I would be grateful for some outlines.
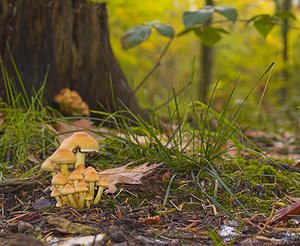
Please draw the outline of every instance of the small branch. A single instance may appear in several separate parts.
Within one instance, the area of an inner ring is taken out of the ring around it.
[[[142,87],[149,78],[155,71],[160,65],[162,60],[169,48],[174,38],[170,38],[170,39],[163,50],[156,63],[153,67],[146,75],[144,78],[137,86],[133,91],[133,95],[135,95],[138,90]]]

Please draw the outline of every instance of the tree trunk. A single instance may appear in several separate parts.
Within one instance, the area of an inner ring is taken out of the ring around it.
[[[5,65],[11,76],[17,77],[11,63],[10,52],[12,54],[24,83],[25,87],[30,96],[33,87],[37,90],[41,86],[47,70],[48,76],[46,85],[45,102],[50,104],[62,88],[68,87],[77,91],[92,108],[100,108],[100,103],[108,111],[114,111],[121,107],[123,103],[135,113],[141,112],[123,73],[114,55],[110,45],[106,6],[105,3],[95,4],[85,0],[1,0],[0,5],[0,53]],[[2,98],[4,91],[3,78],[0,78],[0,93]]]
[[[284,102],[288,96],[288,89],[287,87],[290,76],[288,67],[289,53],[289,19],[285,18],[283,19],[282,20],[281,32],[282,44],[282,57],[284,65],[282,72],[282,79],[284,83],[279,90],[278,94],[280,94],[278,98],[280,103],[284,103]],[[291,0],[280,0],[282,1],[275,0],[276,7],[278,12],[283,12],[292,10],[291,9]]]
[[[282,20],[282,35],[283,49],[283,53],[282,53],[284,64],[287,64],[288,60],[288,42],[289,26],[289,22],[287,18],[286,18]],[[291,0],[284,0],[283,3],[282,10],[285,11],[290,11],[291,7]],[[287,80],[288,78],[288,74],[286,76]]]
[[[200,70],[201,72],[200,83],[199,100],[205,103],[207,102],[208,97],[208,93],[212,78],[213,55],[213,48],[209,47],[202,43],[201,46]],[[214,6],[213,0],[206,0],[206,5]],[[207,25],[210,25],[211,21],[208,21]]]

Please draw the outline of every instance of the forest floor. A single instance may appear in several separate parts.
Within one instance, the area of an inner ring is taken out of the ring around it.
[[[300,245],[300,216],[291,213],[290,217],[274,224],[270,223],[278,208],[274,205],[264,212],[252,211],[250,215],[232,207],[232,215],[227,215],[207,199],[198,197],[187,189],[178,189],[174,188],[168,198],[169,200],[168,206],[162,206],[168,180],[172,174],[172,170],[158,169],[155,173],[144,178],[142,185],[124,185],[118,186],[119,190],[118,194],[104,196],[99,205],[94,206],[90,209],[78,210],[67,207],[59,209],[55,208],[55,200],[50,198],[49,182],[45,179],[41,180],[37,177],[23,182],[15,181],[0,182],[0,204],[2,211],[0,218],[0,245],[25,245],[29,246],[42,245],[138,245]],[[290,151],[286,151],[287,138],[277,139],[275,145],[286,150],[277,152],[274,143],[270,142],[266,134],[257,133],[256,143],[265,148],[272,149],[274,155],[278,154],[282,158],[287,157],[299,160],[299,149],[293,147]],[[188,176],[183,176],[177,178],[178,185],[187,187],[191,181]],[[299,168],[293,166],[288,172],[299,174]],[[292,198],[285,194],[291,203]],[[260,204],[253,205],[259,208]],[[282,206],[288,206],[287,202]],[[186,194],[179,194],[186,191]],[[192,197],[194,202],[190,202]]]

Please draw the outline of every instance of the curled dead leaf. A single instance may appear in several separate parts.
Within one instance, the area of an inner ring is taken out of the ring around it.
[[[284,220],[290,219],[289,218],[289,216],[299,214],[300,210],[300,201],[298,201],[292,204],[288,207],[286,208],[280,209],[271,221],[270,224]]]
[[[128,166],[133,164],[134,163],[129,163],[125,165],[120,167],[109,169],[98,172],[99,177],[104,179],[106,180],[108,184],[108,188],[105,193],[115,193],[117,190],[116,184],[118,183],[129,184],[141,184],[141,179],[146,176],[150,174],[152,172],[157,168],[163,165],[163,163],[155,163],[151,165],[148,166],[148,163],[143,164],[139,166],[137,166],[133,168],[128,168]]]

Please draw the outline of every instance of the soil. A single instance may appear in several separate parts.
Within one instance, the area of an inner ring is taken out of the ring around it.
[[[28,246],[41,245],[57,245],[68,238],[90,234],[95,235],[101,233],[105,235],[101,242],[93,245],[115,245],[122,246],[128,245],[132,246],[137,245],[215,245],[218,241],[223,244],[244,245],[300,245],[300,237],[295,233],[284,231],[279,233],[268,225],[262,230],[266,218],[256,213],[250,218],[239,218],[240,221],[232,220],[220,212],[214,213],[213,209],[180,210],[179,207],[167,210],[160,208],[164,196],[162,173],[158,173],[142,181],[144,185],[136,186],[123,185],[121,189],[124,196],[116,195],[108,195],[103,198],[102,203],[87,210],[77,210],[67,207],[60,209],[55,208],[55,201],[49,198],[49,190],[47,181],[43,183],[29,181],[24,183],[14,182],[1,183],[0,190],[0,203],[2,210],[0,226],[0,246],[12,245],[19,246],[24,245]],[[237,229],[239,234],[226,236],[226,231],[223,237],[215,236],[225,227]],[[59,223],[63,218],[72,223],[77,223],[74,230],[65,227]],[[125,195],[138,197],[134,200],[125,199]],[[146,193],[149,197],[148,202],[143,198]],[[80,231],[81,225],[89,227]],[[282,223],[281,227],[287,227]]]

